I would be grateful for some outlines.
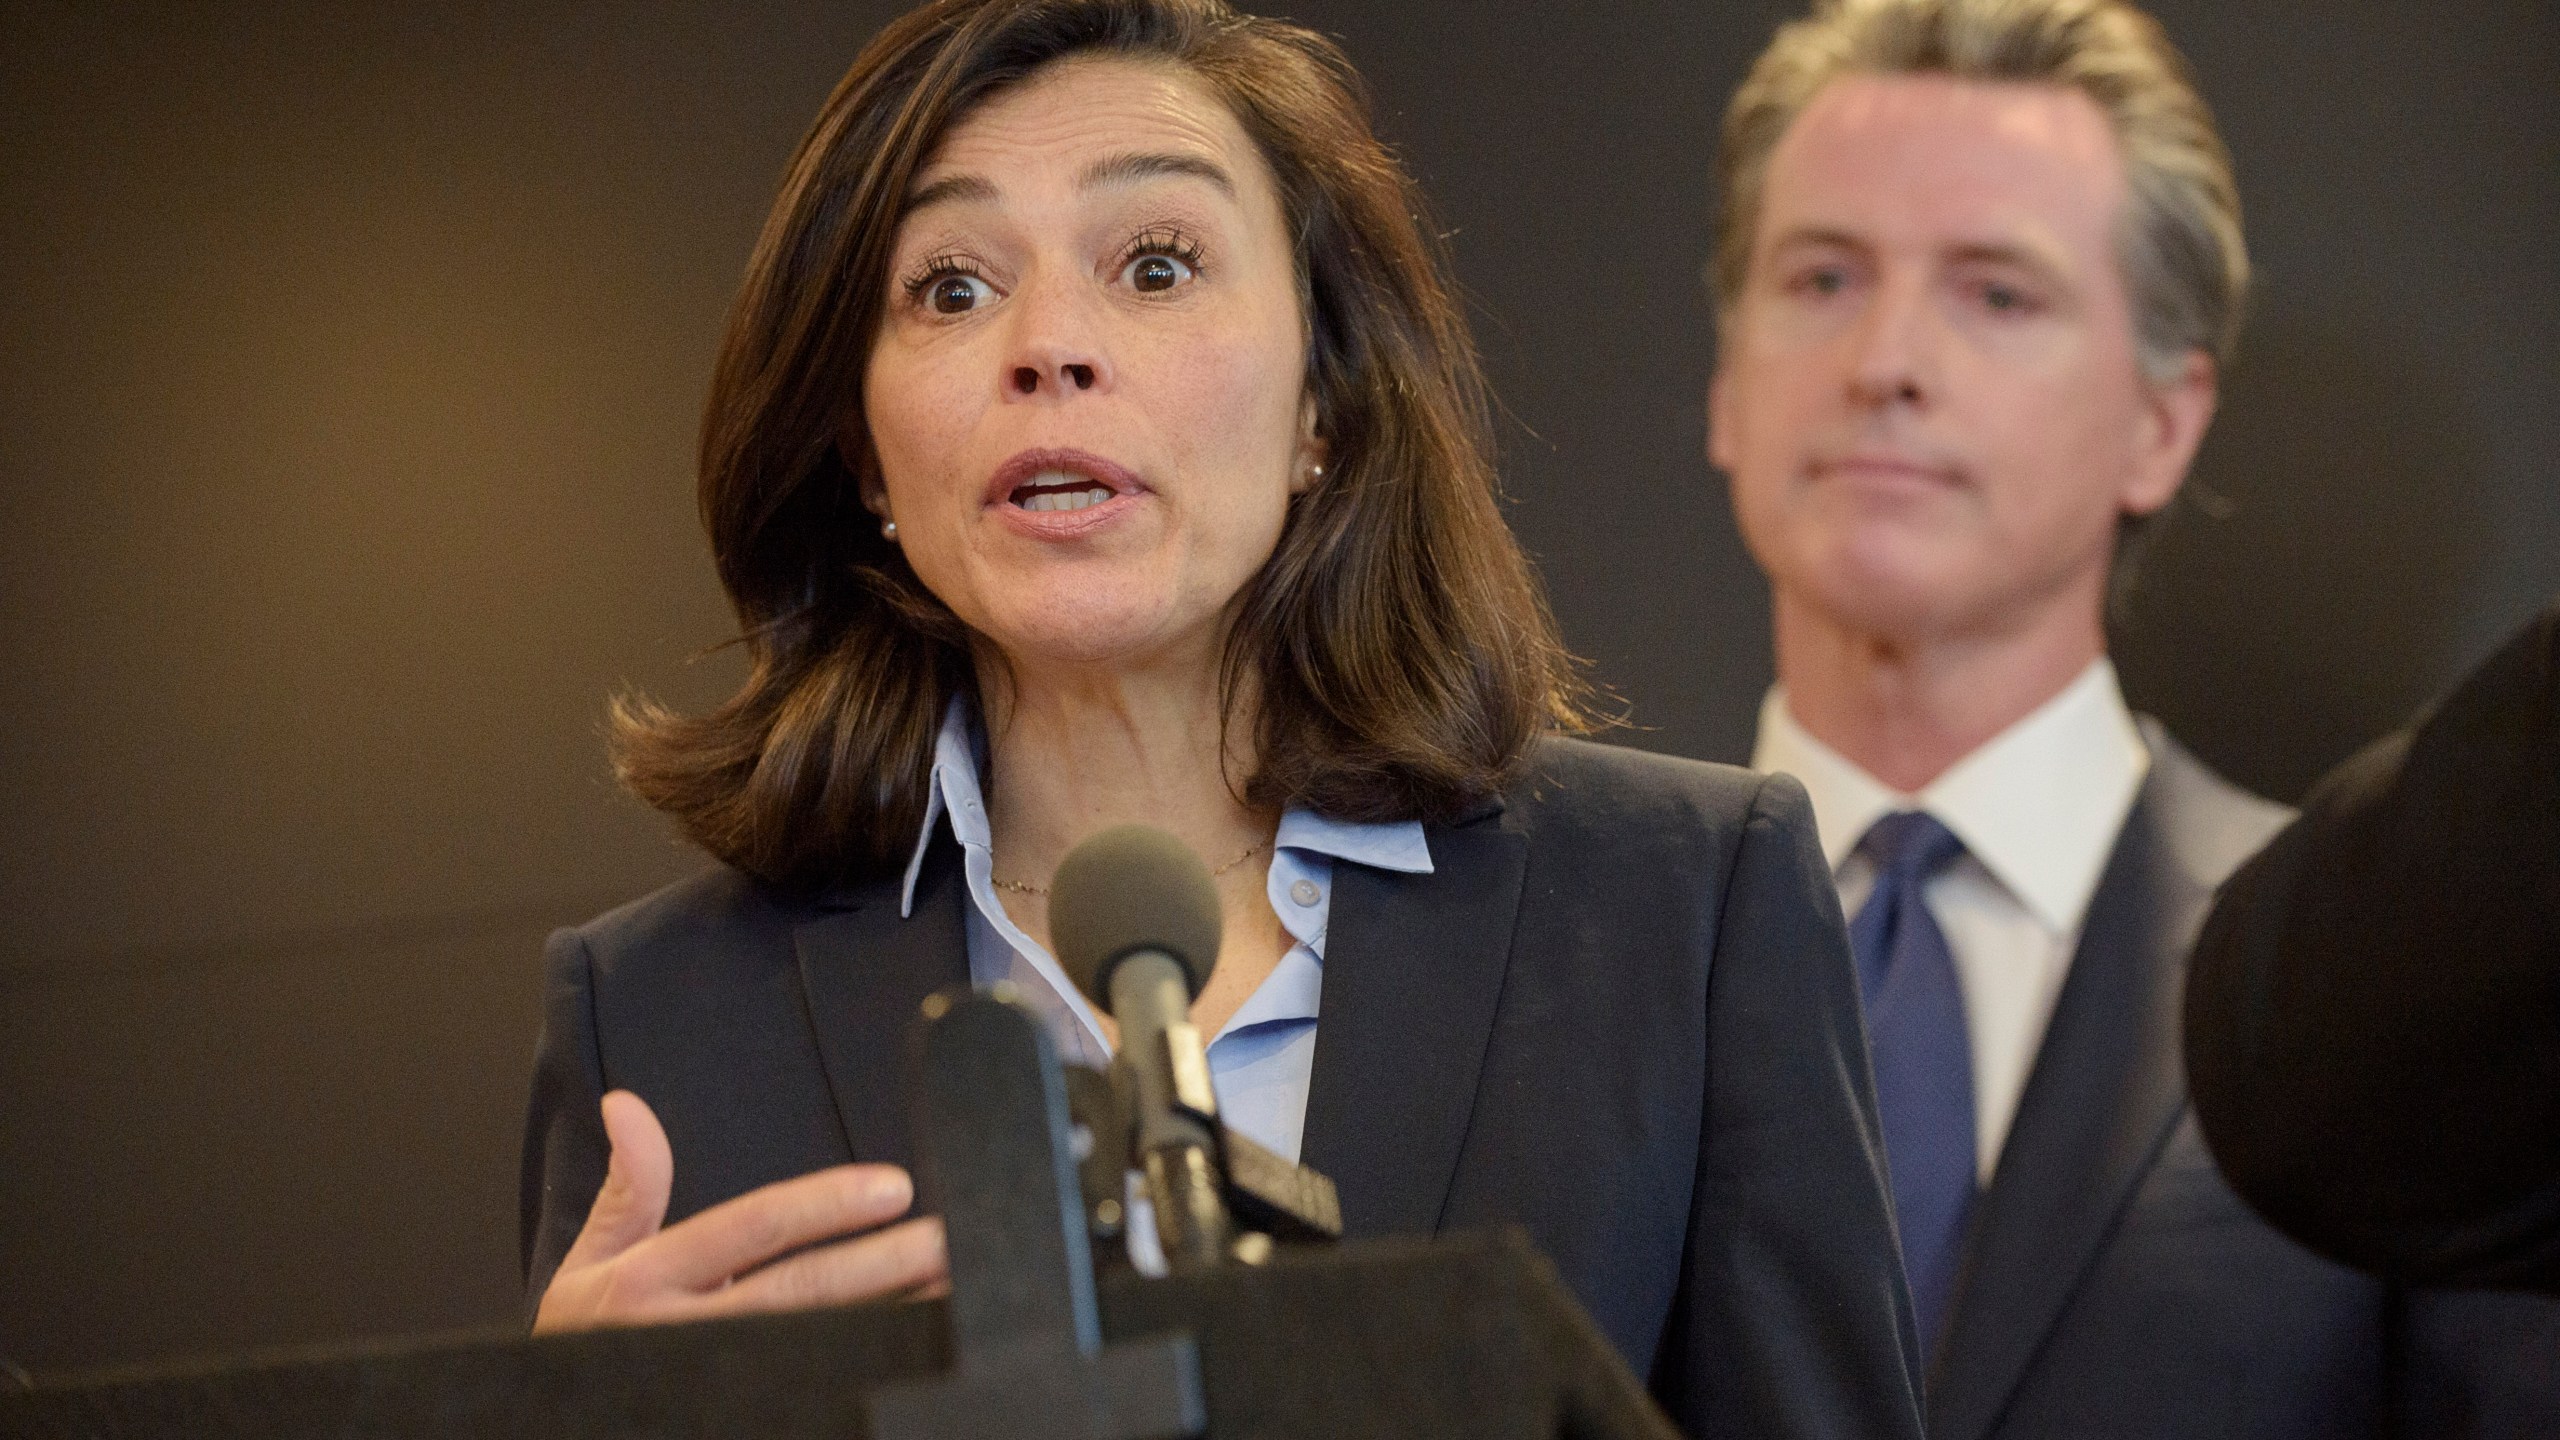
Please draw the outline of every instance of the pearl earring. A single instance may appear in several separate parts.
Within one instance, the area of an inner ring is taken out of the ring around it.
[[[1325,473],[1324,466],[1319,462],[1310,462],[1308,469],[1308,477],[1310,481],[1320,481]]]
[[[898,527],[894,519],[883,521],[881,531],[884,538],[895,544],[898,534]]]

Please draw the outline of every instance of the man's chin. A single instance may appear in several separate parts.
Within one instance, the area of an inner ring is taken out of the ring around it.
[[[1899,527],[1868,527],[1858,534],[1840,537],[1806,557],[1806,578],[1826,609],[1882,626],[1900,617],[1922,620],[1967,608],[1981,599],[1980,565],[1941,536],[1914,534]]]
[[[1825,574],[1816,584],[1797,588],[1809,607],[1832,627],[1889,642],[1923,642],[1959,632],[1983,612],[1985,597],[1938,568],[1922,566],[1870,566]]]

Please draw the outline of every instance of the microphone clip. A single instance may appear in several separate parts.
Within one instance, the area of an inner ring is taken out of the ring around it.
[[[1237,1233],[1228,1245],[1228,1258],[1258,1264],[1279,1244],[1328,1243],[1340,1240],[1343,1229],[1337,1189],[1331,1179],[1315,1169],[1290,1161],[1218,1120],[1204,1060],[1199,1069],[1200,1091],[1210,1094],[1205,1114],[1186,1097],[1182,1108],[1208,1129],[1214,1143],[1206,1157],[1213,1169],[1216,1191]],[[1127,1234],[1127,1173],[1146,1170],[1147,1161],[1123,1073],[1067,1064],[1064,1069],[1071,1115],[1076,1128],[1079,1181],[1097,1255],[1117,1253]]]

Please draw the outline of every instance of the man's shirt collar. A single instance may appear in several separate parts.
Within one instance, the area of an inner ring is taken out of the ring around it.
[[[2123,697],[2111,662],[2101,656],[2058,694],[1956,763],[1916,795],[1900,794],[1807,732],[1789,712],[1782,687],[1772,687],[1762,708],[1752,768],[1790,773],[1807,787],[1826,857],[1837,874],[1872,823],[1895,810],[1924,809],[1950,828],[1979,863],[2051,931],[2063,936],[2077,931],[2151,760]]]

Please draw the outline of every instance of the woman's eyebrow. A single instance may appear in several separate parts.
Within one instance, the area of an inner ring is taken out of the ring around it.
[[[1203,156],[1169,152],[1141,152],[1108,156],[1091,164],[1080,178],[1083,189],[1129,184],[1156,177],[1186,176],[1204,180],[1232,199],[1236,189],[1226,170]],[[900,209],[899,219],[939,205],[961,203],[988,203],[1000,196],[994,182],[974,174],[963,173],[943,177],[912,192]]]
[[[1213,161],[1198,155],[1168,152],[1139,152],[1108,156],[1088,167],[1080,179],[1084,188],[1126,184],[1157,177],[1187,176],[1204,180],[1231,198],[1235,196],[1235,187],[1227,172]]]
[[[964,173],[944,177],[911,193],[899,210],[901,220],[922,210],[944,204],[967,202],[982,203],[997,199],[998,191],[992,182],[980,176]]]

